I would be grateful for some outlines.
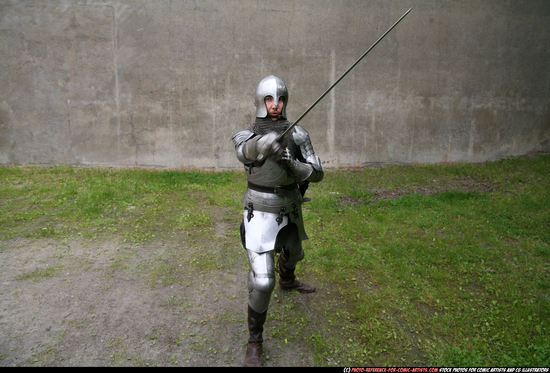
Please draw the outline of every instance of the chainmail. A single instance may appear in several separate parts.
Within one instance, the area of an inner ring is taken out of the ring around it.
[[[251,126],[250,130],[256,134],[260,135],[264,135],[270,132],[274,132],[280,134],[284,132],[292,123],[285,119],[281,119],[274,121],[270,118],[272,117],[267,116],[266,118],[256,118],[256,120]]]

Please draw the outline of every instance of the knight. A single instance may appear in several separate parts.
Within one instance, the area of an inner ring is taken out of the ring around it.
[[[296,265],[304,256],[302,241],[307,239],[302,214],[302,203],[307,200],[304,196],[310,182],[320,182],[324,174],[319,157],[315,154],[309,134],[303,127],[296,125],[282,137],[283,133],[293,125],[287,119],[288,90],[284,82],[273,74],[262,79],[258,84],[255,95],[256,118],[253,124],[247,129],[237,132],[232,138],[238,160],[243,163],[247,178],[247,187],[243,199],[243,217],[240,229],[242,246],[246,249],[250,266],[248,277],[248,315],[247,319],[249,335],[245,358],[245,366],[262,366],[262,357],[263,329],[272,293],[276,282],[275,273],[279,274],[279,287],[284,290],[296,290],[302,293],[313,293],[316,288],[296,279],[295,273]],[[275,259],[278,254],[278,259],[275,265]]]

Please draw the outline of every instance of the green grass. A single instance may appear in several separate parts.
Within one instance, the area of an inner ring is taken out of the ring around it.
[[[306,258],[299,266],[299,274],[320,283],[320,308],[310,311],[290,300],[272,312],[269,335],[284,342],[307,344],[314,353],[316,365],[545,366],[550,365],[549,321],[550,317],[550,155],[539,155],[485,163],[414,166],[393,166],[355,170],[328,170],[322,183],[311,185],[307,195],[313,199],[303,207],[309,241],[305,242]],[[130,242],[141,243],[170,238],[183,239],[197,251],[164,253],[149,268],[150,283],[172,283],[181,278],[178,263],[195,263],[197,270],[217,272],[242,261],[240,250],[223,250],[224,246],[240,246],[237,230],[246,180],[243,172],[172,171],[59,167],[0,167],[0,242],[20,238],[43,239],[63,239],[69,237],[88,239],[117,235]],[[23,274],[28,278],[36,279],[54,275],[57,268],[46,268]],[[216,227],[221,224],[229,228],[225,238],[216,237]],[[223,263],[213,261],[204,249],[225,257]]]
[[[16,280],[23,280],[30,279],[34,281],[39,281],[42,279],[55,276],[62,270],[63,266],[47,266],[47,267],[27,272],[17,276]]]
[[[203,194],[224,185],[235,182],[239,175],[228,173],[193,172],[101,169],[60,167],[0,167],[0,206],[3,210],[0,216],[0,238],[4,239],[21,236],[26,237],[48,237],[57,238],[67,235],[81,234],[87,237],[95,237],[99,234],[119,233],[129,240],[141,242],[155,237],[157,229],[166,234],[167,228],[173,232],[192,228],[187,223],[186,216],[198,217],[200,226],[208,225],[209,219],[202,209],[203,205]]]
[[[356,335],[367,350],[352,349],[347,353],[386,364],[417,363],[426,362],[431,365],[548,365],[550,361],[550,344],[548,340],[549,300],[550,191],[550,157],[543,156],[534,158],[520,158],[491,163],[383,168],[329,173],[326,182],[315,188],[305,219],[318,223],[308,225],[312,239],[308,264],[320,274],[327,274],[340,285],[345,298],[351,303],[350,314],[356,326]]]

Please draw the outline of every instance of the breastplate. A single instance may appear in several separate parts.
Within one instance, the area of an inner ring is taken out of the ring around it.
[[[248,181],[254,184],[269,187],[285,186],[287,185],[296,183],[295,179],[280,163],[269,156],[262,165],[257,166],[245,167],[247,175]],[[296,156],[300,156],[298,147],[297,147],[292,140],[283,145],[287,147]]]
[[[246,171],[247,175],[248,181],[255,184],[267,187],[273,187],[287,185],[294,183],[294,178],[290,176],[286,169],[281,166],[280,163],[268,157],[263,164],[259,166],[247,167]]]

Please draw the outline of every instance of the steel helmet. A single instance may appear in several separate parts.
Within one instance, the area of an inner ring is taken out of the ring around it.
[[[280,99],[284,98],[284,104],[281,116],[282,118],[286,119],[286,108],[288,101],[288,91],[284,82],[279,78],[273,75],[269,75],[260,81],[257,87],[255,97],[256,117],[260,118],[264,118],[268,115],[264,100],[268,96],[272,96],[277,106]]]

